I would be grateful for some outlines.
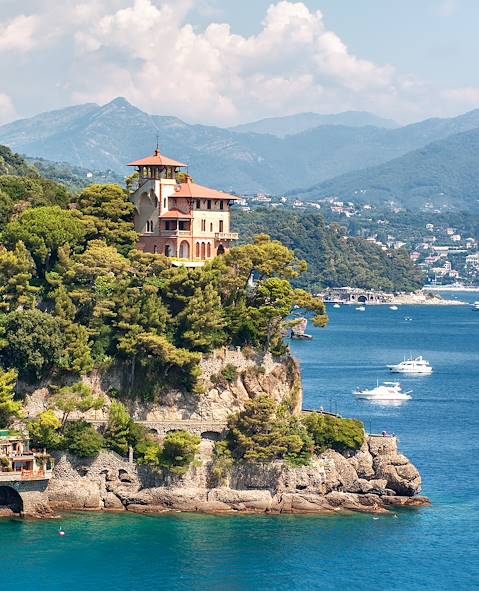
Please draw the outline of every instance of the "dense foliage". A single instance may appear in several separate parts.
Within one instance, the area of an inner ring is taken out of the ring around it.
[[[297,286],[316,291],[326,287],[341,287],[345,286],[392,291],[414,291],[422,287],[424,279],[421,273],[410,260],[407,252],[403,250],[385,252],[378,246],[360,238],[351,238],[337,225],[328,226],[320,214],[309,214],[286,211],[258,210],[254,212],[234,212],[233,223],[243,241],[247,242],[260,231],[264,231],[293,250],[298,257],[308,262],[308,270],[294,281]]]
[[[292,415],[267,396],[261,396],[245,404],[245,409],[231,416],[228,423],[227,447],[223,444],[217,445],[216,456],[220,470],[228,461],[229,456],[238,459],[260,461],[275,459],[285,459],[295,464],[307,463],[312,453],[318,454],[330,448],[340,452],[359,449],[365,440],[364,425],[359,421],[312,412],[300,417]]]
[[[304,417],[303,422],[314,443],[315,452],[320,453],[330,448],[340,452],[359,449],[365,440],[364,425],[358,420],[339,418],[332,416],[314,412],[308,414]]]
[[[296,462],[302,460],[307,461],[313,448],[313,442],[307,431],[298,418],[292,415],[279,406],[269,396],[261,396],[247,403],[244,410],[230,417],[228,424],[228,434],[227,438],[231,452],[236,459],[260,461],[286,458]]]
[[[116,186],[90,186],[79,195],[77,210],[63,209],[58,206],[29,208],[7,224],[3,234],[4,246],[0,248],[0,273],[5,279],[4,287],[0,289],[0,331],[0,361],[7,368],[16,369],[22,378],[32,380],[64,372],[82,375],[95,367],[118,363],[130,378],[126,390],[152,395],[156,384],[171,384],[194,389],[199,375],[198,363],[201,354],[223,345],[252,345],[281,355],[285,348],[281,338],[281,323],[296,305],[315,311],[317,324],[325,324],[323,303],[305,292],[293,288],[290,282],[306,267],[289,249],[265,236],[258,236],[254,243],[239,247],[199,269],[175,268],[162,256],[135,251],[131,205],[124,190]],[[258,279],[253,287],[249,281],[252,276]]]

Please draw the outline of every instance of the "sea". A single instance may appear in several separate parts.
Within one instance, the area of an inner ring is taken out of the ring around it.
[[[0,520],[0,589],[31,591],[134,591],[138,590],[231,591],[269,590],[288,591],[331,590],[378,591],[397,589],[412,591],[460,591],[479,589],[479,313],[470,306],[400,306],[396,312],[386,307],[368,307],[364,312],[345,306],[329,309],[330,323],[326,329],[309,328],[315,340],[292,343],[294,354],[300,361],[303,374],[305,408],[321,408],[364,420],[368,432],[394,432],[400,439],[400,448],[420,469],[423,479],[423,493],[433,501],[430,508],[399,510],[390,515],[280,516],[210,516],[179,513],[148,517],[131,514],[69,514],[58,521]],[[385,366],[411,355],[423,355],[433,365],[434,373],[429,377],[401,378],[403,389],[413,391],[411,400],[394,407],[355,400],[352,392],[357,386],[366,387],[391,378]],[[448,293],[447,297],[473,301],[478,295]],[[61,538],[58,533],[60,525],[66,534]]]

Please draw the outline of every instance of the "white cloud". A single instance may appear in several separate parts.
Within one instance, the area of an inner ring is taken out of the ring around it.
[[[228,24],[211,24],[202,32],[183,22],[194,2],[154,4],[151,0],[135,0],[131,5],[101,17],[94,27],[76,32],[78,61],[96,73],[94,81],[89,75],[87,86],[78,85],[74,96],[80,100],[98,100],[98,96],[113,97],[122,94],[143,108],[155,112],[172,112],[189,119],[229,124],[250,117],[308,109],[318,110],[351,108],[376,94],[399,94],[395,72],[391,66],[380,66],[352,55],[345,44],[334,32],[327,31],[321,11],[312,12],[301,2],[281,1],[269,7],[260,33],[249,37],[234,34]]]
[[[438,7],[438,12],[439,16],[446,17],[450,17],[457,13],[459,8],[459,4],[458,0],[441,0]]]
[[[0,93],[0,124],[8,123],[16,118],[16,112],[12,102],[9,96],[5,94]]]
[[[228,23],[214,22],[201,29],[188,22],[192,10],[206,12],[212,8],[208,0],[31,0],[38,10],[30,16],[18,15],[0,29],[0,51],[22,52],[24,61],[30,58],[38,64],[44,54],[52,79],[51,87],[60,89],[65,103],[89,101],[105,102],[122,95],[141,108],[153,113],[176,115],[190,121],[220,124],[229,124],[261,117],[305,111],[334,112],[350,109],[365,109],[396,118],[419,118],[431,111],[431,96],[439,94],[443,103],[433,102],[433,108],[446,110],[476,100],[470,88],[437,93],[425,83],[400,74],[392,65],[375,63],[354,54],[337,34],[329,29],[321,11],[311,11],[303,2],[282,0],[270,5],[258,32],[250,36],[236,34]],[[443,4],[444,11],[456,2],[447,0]]]
[[[34,35],[38,26],[38,17],[32,16],[19,15],[10,21],[4,26],[0,26],[0,52],[12,50],[18,52],[27,52],[35,46],[36,42]]]

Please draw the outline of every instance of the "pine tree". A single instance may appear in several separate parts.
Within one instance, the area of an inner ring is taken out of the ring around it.
[[[189,300],[187,305],[181,314],[180,332],[179,338],[191,349],[205,352],[223,344],[227,338],[224,329],[226,324],[224,314],[224,312],[218,292],[211,284],[207,284],[204,288],[198,288]]]
[[[35,303],[35,295],[39,292],[39,288],[32,286],[31,282],[35,269],[33,261],[23,242],[19,241],[16,245],[14,250],[10,251],[3,247],[0,247],[0,310],[8,313],[19,307],[24,309],[33,307]]]
[[[114,400],[110,407],[108,423],[106,431],[104,436],[107,442],[107,446],[111,449],[121,454],[127,454],[131,440],[131,428],[133,422],[126,408],[121,402]]]
[[[14,394],[17,377],[16,371],[12,370],[6,371],[0,370],[0,428],[8,427],[10,420],[14,417],[20,417],[21,415],[22,403],[14,400]]]

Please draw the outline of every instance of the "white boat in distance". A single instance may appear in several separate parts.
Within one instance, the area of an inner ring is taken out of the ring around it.
[[[410,400],[412,391],[402,392],[401,386],[399,382],[385,382],[380,386],[378,381],[376,388],[361,390],[358,388],[354,393],[357,398],[372,401],[399,401]]]
[[[428,361],[421,356],[419,356],[415,358],[404,359],[400,364],[388,365],[388,367],[392,373],[418,374],[423,375],[430,375],[433,370],[431,366]]]
[[[364,311],[366,310],[365,306],[361,306],[354,308],[358,311]]]
[[[390,306],[389,305],[389,309],[394,311],[398,310],[398,306],[394,305]]]
[[[339,308],[341,307],[340,304],[336,303],[333,305],[333,308]]]

